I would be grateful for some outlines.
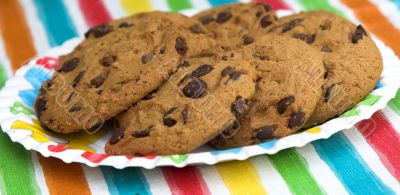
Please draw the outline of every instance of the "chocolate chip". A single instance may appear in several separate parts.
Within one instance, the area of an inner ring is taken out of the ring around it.
[[[293,129],[298,127],[302,127],[301,126],[304,122],[305,119],[304,116],[305,115],[300,108],[297,112],[291,114],[288,122],[288,128]]]
[[[221,73],[221,77],[224,77],[231,74],[233,70],[231,66],[228,66],[222,70]]]
[[[229,12],[225,11],[226,12],[220,12],[217,16],[216,22],[221,23],[223,23],[229,20],[232,16],[233,15]]]
[[[158,90],[158,88],[154,90],[142,98],[142,100],[149,100],[155,97],[155,94]]]
[[[103,36],[107,34],[112,31],[113,31],[113,26],[112,26],[108,24],[104,24],[97,26],[93,28],[89,31],[87,36],[88,36],[93,33],[94,37],[98,38]]]
[[[289,105],[295,102],[295,98],[292,94],[291,96],[286,97],[280,100],[277,105],[277,109],[279,114],[284,114],[287,109]]]
[[[109,143],[111,145],[113,145],[117,143],[123,138],[125,129],[122,126],[121,128],[117,120],[113,120],[117,122],[114,124],[114,128],[112,137],[110,138]]]
[[[123,22],[119,24],[118,27],[123,28],[132,26],[134,24],[130,24],[126,22]]]
[[[185,105],[185,106],[182,112],[183,123],[186,124],[189,116],[188,105]]]
[[[273,23],[269,15],[265,15],[267,16],[262,17],[260,21],[261,27],[264,28],[272,24]]]
[[[166,47],[162,47],[161,49],[160,47],[159,54],[164,54],[166,50]]]
[[[83,107],[79,107],[75,106],[71,108],[67,111],[72,112],[76,112],[81,110],[82,108]]]
[[[254,38],[248,35],[244,35],[242,38],[245,45],[250,44],[254,42]]]
[[[173,126],[178,122],[174,119],[170,118],[163,118],[163,124],[166,126],[171,127]]]
[[[90,84],[96,88],[97,88],[102,85],[107,78],[109,73],[108,71],[105,71],[103,72],[99,75],[94,78],[90,81]]]
[[[77,85],[80,81],[83,76],[84,76],[85,72],[86,71],[81,71],[74,79],[72,83],[72,87],[76,87]]]
[[[47,102],[43,95],[41,94],[40,94],[35,103],[35,108],[38,118],[40,118],[42,113],[42,112],[46,110],[46,106]]]
[[[151,129],[155,126],[152,125],[146,128],[146,129],[134,131],[132,134],[133,137],[138,138],[148,137],[150,134]]]
[[[237,71],[233,71],[230,75],[230,79],[234,81],[238,79],[241,75],[241,73]]]
[[[149,52],[151,53],[146,54],[141,57],[141,60],[142,64],[146,64],[152,60],[154,56],[153,53]]]
[[[321,51],[324,52],[332,52],[332,49],[328,46],[324,45],[323,47],[322,45]]]
[[[177,52],[181,55],[185,55],[188,49],[185,39],[181,37],[178,37],[176,40],[175,48]]]
[[[116,57],[112,55],[106,54],[108,55],[106,55],[99,60],[101,61],[99,61],[101,65],[105,67],[109,67],[110,65],[116,61]]]
[[[367,36],[368,36],[365,30],[362,25],[358,25],[356,28],[355,32],[352,35],[352,40],[351,40],[353,44],[359,43],[357,42],[360,40],[362,40],[364,35]]]
[[[168,116],[174,113],[177,109],[177,107],[174,107],[170,109],[164,114],[163,119],[163,124],[166,126],[170,127],[174,126],[177,122],[176,120],[169,117]]]
[[[204,25],[206,25],[215,20],[214,19],[211,15],[207,15],[205,16],[204,16],[200,18],[199,17],[200,22]]]
[[[293,36],[294,38],[299,39],[306,42],[308,44],[312,44],[315,40],[315,34],[297,34]]]
[[[199,24],[195,24],[190,27],[191,32],[196,33],[194,34],[204,33],[204,32],[200,25]]]
[[[258,18],[264,13],[260,11],[259,11],[257,12],[256,13],[256,17]]]
[[[212,65],[205,64],[200,66],[191,73],[191,76],[194,77],[198,78],[202,76],[206,75],[212,71],[214,69]]]
[[[244,99],[240,96],[237,96],[235,101],[236,102],[232,103],[231,108],[231,112],[237,116],[237,117],[243,114],[247,111],[248,107],[248,101]]]
[[[324,63],[324,79],[328,78],[329,74],[329,70],[328,65]]]
[[[190,98],[195,99],[202,97],[205,93],[206,91],[207,85],[203,80],[197,79],[195,79],[191,81],[183,88],[183,93],[186,97]]]
[[[327,88],[326,89],[324,95],[324,102],[328,102],[330,100],[332,93],[332,91],[336,85],[337,84],[333,84],[331,85]]]
[[[235,120],[234,122],[224,129],[221,133],[223,137],[228,137],[232,136],[235,132],[237,132],[238,129],[239,131],[240,125],[240,124],[238,120]]]
[[[189,62],[185,60],[186,61],[182,61],[184,62],[180,64],[179,63],[178,68],[185,67],[189,67],[190,66]]]
[[[174,107],[170,109],[164,114],[164,117],[168,117],[167,116],[174,113],[177,109],[177,107]]]
[[[79,63],[80,61],[80,59],[76,57],[73,58],[63,63],[63,65],[59,70],[58,68],[58,72],[69,72],[75,69]]]
[[[262,142],[265,141],[269,140],[274,139],[273,133],[275,129],[274,126],[272,126],[266,125],[268,126],[264,126],[255,130],[256,134],[256,138],[260,141]]]
[[[288,31],[289,31],[295,27],[304,20],[302,19],[295,19],[285,24],[282,29],[282,33],[284,33]]]

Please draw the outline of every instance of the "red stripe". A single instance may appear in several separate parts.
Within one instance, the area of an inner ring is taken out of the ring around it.
[[[106,8],[103,3],[102,0],[79,0],[79,5],[87,25],[91,27],[113,20],[112,19]]]
[[[211,194],[200,172],[196,167],[190,166],[191,167],[179,168],[172,168],[174,167],[163,168],[162,170],[166,180],[171,190],[172,194],[180,194],[178,195],[185,194],[196,195]]]
[[[380,158],[382,162],[392,175],[400,182],[400,136],[392,126],[381,111],[377,111],[369,120],[364,120],[357,124],[356,126],[361,133],[367,141],[376,152]]]
[[[254,2],[263,3],[270,5],[273,9],[274,10],[285,9],[289,9],[290,11],[290,8],[286,3],[281,0],[254,0]]]

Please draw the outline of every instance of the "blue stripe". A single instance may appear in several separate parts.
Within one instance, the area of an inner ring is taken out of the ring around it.
[[[395,5],[399,8],[397,9],[400,9],[400,0],[392,0],[394,4],[397,4]]]
[[[111,195],[128,194],[138,194],[142,195],[151,194],[150,189],[145,177],[142,172],[140,168],[126,168],[122,170],[117,169],[110,167],[102,167],[101,169],[103,174],[109,190]]]
[[[61,0],[34,0],[37,10],[38,15],[44,26],[51,46],[55,46],[60,45],[65,41],[71,38],[78,36],[74,26],[68,13]]]
[[[209,0],[209,2],[213,7],[229,3],[235,3],[239,1],[237,0]]]
[[[337,133],[328,139],[324,140],[319,140],[313,143],[314,146],[321,159],[325,161],[335,174],[350,194],[394,194],[394,192],[384,184],[382,182],[376,175],[368,166],[357,152],[348,139],[344,135],[343,133]]]

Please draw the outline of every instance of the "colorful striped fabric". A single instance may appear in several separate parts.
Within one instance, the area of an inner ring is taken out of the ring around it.
[[[220,163],[214,166],[201,165],[182,168],[158,168],[151,170],[139,168],[129,168],[121,170],[108,167],[91,168],[80,164],[67,164],[57,159],[43,157],[39,154],[27,151],[21,146],[12,142],[5,134],[0,133],[0,194],[230,194],[390,194],[400,194],[400,90],[396,98],[392,100],[386,108],[374,114],[371,119],[362,121],[354,127],[337,134],[326,140],[319,140],[300,148],[288,149],[271,156],[260,156],[242,161]],[[12,73],[31,57],[51,47],[56,46],[73,37],[80,36],[90,27],[127,15],[144,11],[159,10],[181,11],[187,9],[203,9],[228,3],[237,2],[236,0],[83,0],[0,0],[0,88]],[[400,0],[394,0],[262,0],[253,0],[262,3],[269,3],[274,9],[305,10],[316,10],[321,9],[336,13],[357,23],[363,23],[367,29],[390,47],[400,56]]]

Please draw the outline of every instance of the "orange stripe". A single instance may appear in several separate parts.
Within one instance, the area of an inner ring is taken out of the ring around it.
[[[375,5],[366,0],[342,0],[343,3],[352,9],[353,9],[354,13],[357,17],[367,28],[369,30],[373,33],[387,45],[393,49],[398,56],[400,56],[400,31],[394,27],[391,23],[380,11]]]
[[[13,69],[14,70],[18,69],[21,65],[32,57],[36,54],[36,52],[30,32],[26,22],[24,14],[17,0],[0,0],[0,30],[3,37],[5,48],[7,55],[11,62]]]
[[[54,158],[46,158],[38,154],[39,161],[43,168],[46,183],[50,194],[69,194],[73,195],[75,194],[86,195],[86,194],[90,195],[91,193],[88,185],[83,171],[80,165],[76,163],[69,164],[65,163],[58,159]]]

